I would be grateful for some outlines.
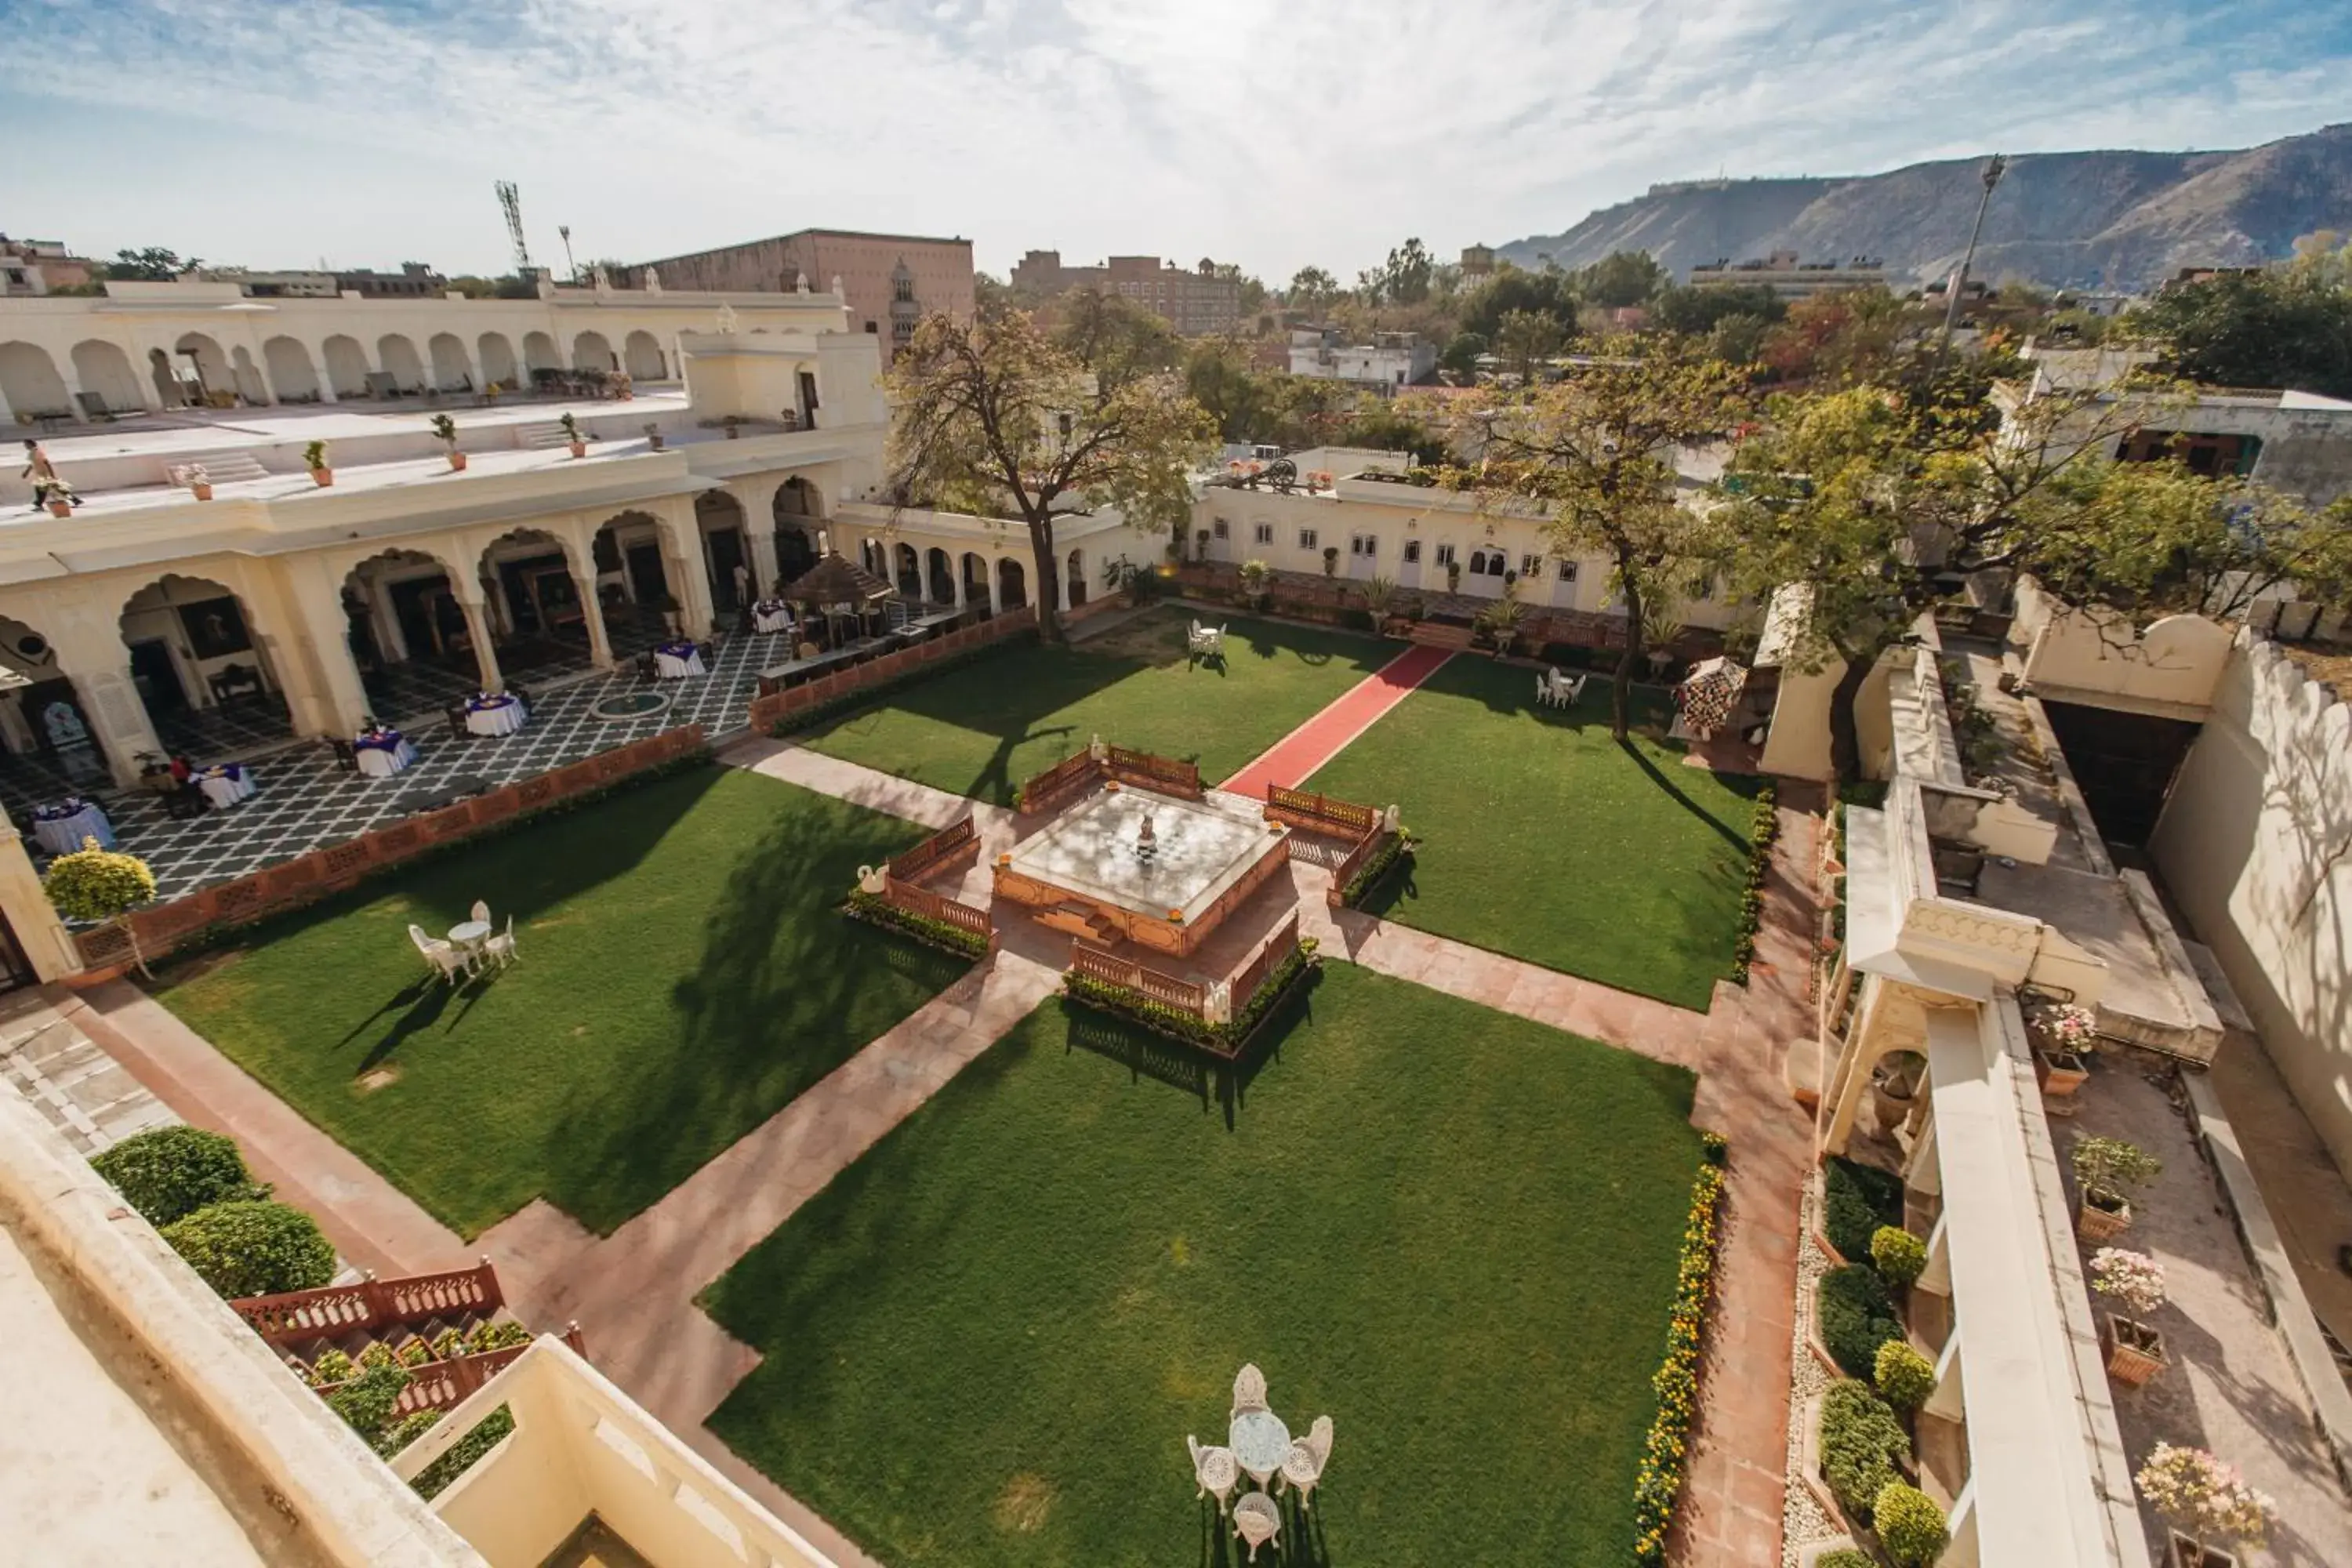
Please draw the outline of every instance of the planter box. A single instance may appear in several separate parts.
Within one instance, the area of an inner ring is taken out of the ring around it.
[[[2112,1200],[2112,1208],[2095,1202],[2087,1192],[2078,1206],[2076,1225],[2079,1237],[2086,1242],[2105,1242],[2123,1234],[2130,1226],[2132,1216],[2128,1202],[2118,1197]]]
[[[2053,1051],[2040,1054],[2039,1058],[2044,1068],[2041,1090],[2046,1098],[2063,1098],[2072,1096],[2089,1077],[2087,1063],[2079,1056],[2071,1052]]]
[[[2204,1544],[2172,1530],[2168,1534],[2168,1568],[2237,1568],[2238,1561],[2234,1554]]]
[[[2167,1365],[2160,1333],[2134,1321],[2109,1312],[2105,1317],[2100,1340],[2107,1354],[2107,1369],[2112,1380],[2135,1389],[2145,1384]]]

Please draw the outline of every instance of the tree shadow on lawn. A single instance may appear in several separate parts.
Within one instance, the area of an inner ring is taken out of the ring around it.
[[[859,868],[919,842],[924,829],[814,795],[802,807],[777,816],[763,840],[744,847],[708,923],[698,965],[674,984],[670,1000],[679,1038],[672,1048],[652,1054],[648,1070],[601,1084],[575,1081],[570,1104],[546,1131],[550,1194],[584,1224],[604,1235],[681,1183],[722,1150],[972,970],[970,960],[914,942],[839,912]]]
[[[1741,854],[1743,861],[1749,849],[1749,840],[1744,834],[1737,832],[1702,807],[1648,757],[1638,745],[1629,740],[1618,743],[1619,749],[1639,767],[1660,790]],[[1761,780],[1752,775],[1711,774],[1717,783],[1728,792],[1752,802],[1760,789]]]

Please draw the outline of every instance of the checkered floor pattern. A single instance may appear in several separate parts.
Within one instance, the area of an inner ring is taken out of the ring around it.
[[[256,795],[231,809],[173,821],[158,798],[133,794],[114,796],[106,803],[120,847],[146,860],[157,877],[159,900],[168,900],[360,835],[463,794],[479,793],[677,726],[699,722],[713,740],[746,727],[759,669],[789,657],[782,637],[730,637],[709,675],[644,687],[631,669],[536,691],[530,724],[513,736],[455,738],[438,719],[403,727],[422,755],[414,766],[386,779],[342,773],[326,747],[308,743],[260,755],[250,763],[258,786]],[[661,711],[621,720],[601,720],[592,711],[602,700],[650,689],[667,699]]]

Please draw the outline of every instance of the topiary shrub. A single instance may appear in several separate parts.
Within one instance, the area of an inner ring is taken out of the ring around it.
[[[43,879],[43,889],[58,912],[68,920],[94,922],[108,921],[155,897],[154,875],[142,859],[126,853],[100,848],[94,838],[84,838],[84,847],[54,858]]]
[[[1884,1488],[1874,1501],[1874,1526],[1881,1546],[1894,1568],[1929,1568],[1944,1552],[1949,1539],[1947,1520],[1942,1509],[1925,1493],[1906,1483],[1896,1480]]]
[[[1936,1388],[1935,1365],[1907,1343],[1898,1340],[1881,1344],[1875,1357],[1873,1382],[1879,1394],[1895,1410],[1906,1412],[1919,1409]]]
[[[1832,1158],[1824,1168],[1822,1230],[1829,1243],[1846,1261],[1856,1262],[1867,1257],[1871,1238],[1879,1226],[1899,1224],[1902,1216],[1902,1190],[1899,1177],[1843,1158]]]
[[[1815,1562],[1815,1568],[1878,1568],[1863,1552],[1850,1549],[1842,1549],[1821,1555]]]
[[[320,1287],[331,1280],[335,1267],[335,1251],[309,1214],[292,1206],[270,1201],[240,1201],[213,1205],[163,1228],[162,1236],[223,1298],[236,1299]]]
[[[325,1396],[329,1405],[364,1440],[373,1447],[381,1442],[397,1416],[397,1398],[412,1380],[408,1371],[395,1364],[369,1366],[356,1377]]]
[[[1873,1234],[1868,1253],[1873,1264],[1890,1285],[1905,1289],[1915,1283],[1923,1272],[1928,1260],[1925,1240],[1897,1226],[1880,1226]]]
[[[1886,1486],[1902,1479],[1896,1461],[1909,1453],[1909,1439],[1893,1410],[1861,1382],[1842,1379],[1825,1393],[1821,1412],[1819,1449],[1822,1474],[1839,1505],[1856,1524],[1869,1524],[1874,1502]]]
[[[219,1134],[184,1124],[141,1131],[91,1158],[91,1166],[142,1216],[160,1228],[214,1203],[266,1199],[269,1189],[253,1183],[235,1141]]]
[[[1891,1340],[1901,1341],[1905,1336],[1894,1310],[1886,1285],[1875,1270],[1866,1265],[1840,1266],[1824,1276],[1817,1288],[1815,1323],[1821,1342],[1837,1365],[1851,1376],[1864,1379],[1873,1373],[1879,1347]]]

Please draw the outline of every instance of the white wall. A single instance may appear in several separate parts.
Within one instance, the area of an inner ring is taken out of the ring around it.
[[[2008,641],[2021,653],[2026,678],[2046,699],[2080,701],[2184,718],[2201,717],[2231,655],[2231,632],[2201,616],[2169,616],[2136,633],[2121,619],[2068,606],[2029,579],[2016,585],[2017,611]]]
[[[2168,889],[2195,928],[2194,935],[2212,949],[2277,1068],[2343,1170],[2352,1173],[2352,712],[2272,644],[2243,636],[2214,693],[2211,714],[2186,759],[2149,847]]]

